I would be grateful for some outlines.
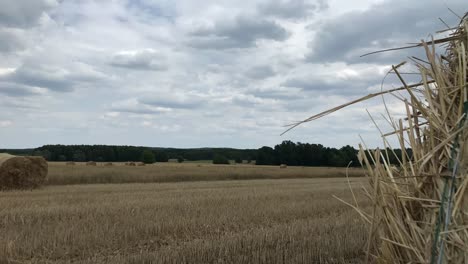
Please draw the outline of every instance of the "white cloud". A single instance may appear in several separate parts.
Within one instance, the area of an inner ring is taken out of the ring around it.
[[[111,60],[111,65],[118,67],[122,67],[130,69],[141,70],[163,70],[167,69],[166,60],[165,56],[156,51],[152,49],[145,49],[141,50],[127,51],[122,51],[114,54]]]
[[[10,120],[0,120],[0,127],[4,128],[7,127],[14,125],[12,124],[14,123]]]

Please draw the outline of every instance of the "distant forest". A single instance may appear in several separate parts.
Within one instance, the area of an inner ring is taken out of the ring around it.
[[[290,166],[324,166],[343,167],[348,165],[352,160],[352,166],[360,166],[356,156],[357,150],[351,146],[347,145],[339,149],[335,148],[324,147],[320,144],[313,144],[288,141],[284,141],[273,148],[266,146],[256,149],[211,148],[195,148],[189,149],[167,148],[155,148],[131,146],[87,145],[47,145],[34,149],[4,149],[0,151],[16,155],[29,155],[42,156],[49,161],[81,161],[114,162],[141,161],[143,158],[143,152],[150,150],[154,155],[156,162],[167,162],[171,159],[181,162],[185,161],[212,160],[216,157],[223,157],[229,160],[233,160],[238,163],[255,161],[256,165],[275,165],[286,164]],[[398,164],[398,160],[401,156],[401,150],[395,150],[396,155],[390,155],[391,164]],[[411,154],[411,150],[406,151]]]

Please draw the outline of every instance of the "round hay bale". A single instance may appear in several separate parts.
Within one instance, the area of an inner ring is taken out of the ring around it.
[[[287,168],[287,165],[285,164],[281,164],[280,167],[282,169]]]
[[[97,163],[93,161],[88,161],[87,163],[86,161],[86,166],[97,166]]]
[[[67,162],[66,161],[66,165],[71,166],[75,165],[75,162],[71,161]]]
[[[14,156],[7,154],[0,154],[0,190],[21,189],[32,189],[40,187],[46,181],[48,170],[48,166],[47,162],[43,157],[29,156],[26,157]]]

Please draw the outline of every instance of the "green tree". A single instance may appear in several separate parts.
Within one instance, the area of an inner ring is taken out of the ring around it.
[[[358,151],[351,146],[347,145],[339,149],[341,153],[344,158],[345,163],[347,163],[345,166],[350,162],[352,162],[351,165],[352,166],[357,167],[355,166],[360,166],[357,156]]]
[[[167,154],[165,153],[167,152],[161,151],[156,151],[155,154],[156,162],[168,162],[169,159]]]
[[[86,156],[84,152],[80,150],[78,150],[74,152],[72,159],[73,161],[80,162],[86,161]]]
[[[185,159],[183,158],[185,157],[179,156],[177,159],[178,162],[180,163],[184,162]]]
[[[229,160],[224,156],[219,154],[215,154],[213,160],[213,164],[230,164]]]
[[[154,153],[150,150],[146,149],[148,150],[144,150],[142,154],[142,159],[141,159],[143,163],[147,164],[151,164],[155,162],[155,157]]]
[[[275,156],[275,150],[270,147],[265,146],[261,148],[258,151],[256,159],[256,165],[274,165],[276,157]]]

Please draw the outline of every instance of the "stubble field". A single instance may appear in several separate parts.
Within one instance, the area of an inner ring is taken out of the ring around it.
[[[289,168],[263,167],[264,173],[283,179],[270,179],[232,180],[219,171],[231,170],[246,171],[247,178],[249,168],[238,164],[236,169],[204,164],[206,175],[197,171],[199,165],[186,165],[185,170],[172,168],[174,174],[149,173],[162,166],[128,167],[110,167],[106,169],[117,171],[119,181],[135,175],[149,177],[153,180],[144,183],[64,185],[76,180],[65,183],[66,174],[79,179],[99,176],[104,167],[68,166],[53,163],[50,167],[50,177],[58,182],[34,191],[16,191],[0,193],[0,263],[23,263],[359,263],[366,238],[365,225],[354,211],[331,196],[336,195],[348,201],[352,200],[346,178],[316,178],[303,176],[312,173],[313,168]],[[155,177],[170,177],[166,175],[195,175],[195,181],[154,182]],[[357,188],[366,181],[362,178],[350,178],[351,185]],[[227,177],[222,180],[209,178],[216,174]],[[322,170],[344,170],[318,168],[315,175],[321,175]],[[363,207],[367,205],[363,197],[357,197]],[[300,172],[309,171],[295,178],[293,171]],[[111,182],[112,177],[100,177]],[[172,165],[167,164],[166,170],[170,170]]]
[[[270,179],[324,178],[346,177],[346,168],[322,167],[289,167],[280,170],[279,166],[260,166],[244,164],[230,165],[217,165],[202,163],[159,163],[143,166],[127,166],[123,163],[115,163],[111,166],[105,166],[105,163],[98,163],[97,166],[86,166],[85,163],[77,163],[71,167],[60,162],[53,162],[49,164],[48,185],[55,185],[83,184],[100,183],[147,183],[154,182],[158,183],[171,182],[202,181],[239,180]],[[348,177],[359,177],[364,174],[364,170],[360,168],[348,168]]]

